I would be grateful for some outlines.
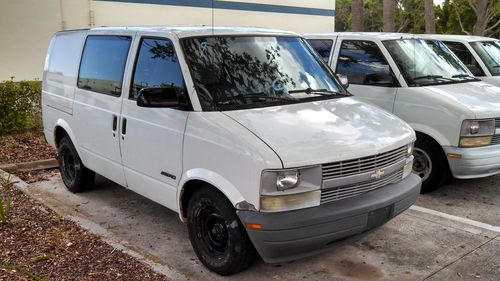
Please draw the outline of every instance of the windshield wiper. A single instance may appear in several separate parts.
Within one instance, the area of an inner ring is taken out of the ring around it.
[[[458,75],[453,75],[452,78],[469,78],[473,80],[479,80],[479,79],[473,76],[466,74],[456,74]]]
[[[426,75],[424,76],[420,76],[412,78],[413,80],[428,79],[448,79],[440,75]]]
[[[341,93],[324,89],[317,89],[307,88],[305,89],[288,91],[289,94],[298,93],[315,94],[325,96],[329,96],[341,94]]]

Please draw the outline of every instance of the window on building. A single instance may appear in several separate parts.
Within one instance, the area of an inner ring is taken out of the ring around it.
[[[136,99],[140,90],[144,88],[153,88],[168,87],[173,89],[180,93],[185,93],[185,85],[182,73],[178,59],[176,55],[174,47],[171,41],[167,39],[149,38],[142,39],[133,76],[130,94],[130,99]]]
[[[77,86],[80,88],[104,94],[116,96],[121,96],[121,91],[124,71],[131,41],[131,37],[123,36],[107,36],[93,35],[87,37],[81,60]]]
[[[337,65],[336,73],[347,75],[350,84],[371,85],[376,86],[395,87],[399,85],[387,61],[378,46],[372,41],[344,40],[342,43]]]
[[[328,63],[332,48],[333,44],[333,40],[325,39],[311,39],[306,41],[314,48],[323,59],[324,61]]]
[[[472,54],[463,43],[457,42],[443,42],[449,49],[453,51],[453,52],[467,67],[475,76],[485,76],[485,74],[481,67]]]

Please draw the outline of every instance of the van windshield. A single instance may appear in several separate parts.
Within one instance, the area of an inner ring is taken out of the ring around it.
[[[418,39],[401,39],[397,40],[392,40],[384,41],[384,44],[398,66],[409,86],[421,86],[456,83],[472,81],[478,81],[473,76],[445,44],[439,41]]]
[[[500,76],[500,41],[484,41],[482,42],[475,42],[471,43],[472,46],[477,53],[488,68],[493,76]]]
[[[333,74],[317,55],[302,38],[294,37],[272,37],[234,36],[215,36],[182,39],[182,43],[187,62],[196,88],[201,105],[204,111],[220,110],[230,110],[261,107],[310,101],[315,100],[337,98],[348,95],[335,79]]]

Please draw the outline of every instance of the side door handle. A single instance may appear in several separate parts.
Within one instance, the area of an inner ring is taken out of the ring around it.
[[[121,129],[122,139],[123,141],[124,137],[126,134],[127,119],[126,118],[122,118],[122,125]]]
[[[112,125],[113,137],[117,136],[116,135],[117,125],[118,121],[118,117],[117,115],[113,115],[112,121]]]

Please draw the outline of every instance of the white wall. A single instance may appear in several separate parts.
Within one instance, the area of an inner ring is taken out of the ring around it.
[[[53,33],[64,29],[87,28],[91,26],[136,25],[168,25],[199,24],[212,25],[212,20],[215,25],[235,25],[277,28],[301,32],[307,32],[334,31],[334,18],[331,14],[335,8],[335,0],[233,0],[229,1],[221,0],[215,0],[214,5],[219,8],[213,10],[209,7],[202,7],[182,6],[182,0],[175,1],[169,0],[141,0],[146,2],[180,4],[179,5],[139,4],[137,0],[108,1],[90,0],[0,0],[0,81],[9,79],[15,75],[15,80],[36,79],[41,79],[46,49]],[[208,3],[201,0],[199,3]]]

